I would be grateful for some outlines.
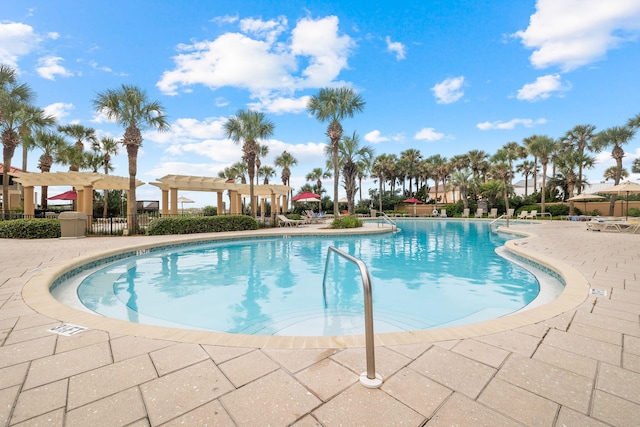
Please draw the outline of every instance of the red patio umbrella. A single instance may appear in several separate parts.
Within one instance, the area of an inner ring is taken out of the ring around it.
[[[403,203],[413,203],[414,205],[414,216],[416,216],[416,206],[418,203],[422,203],[421,201],[413,197],[403,200]]]
[[[315,202],[320,201],[321,196],[317,194],[310,192],[306,191],[301,193],[297,195],[292,198],[292,201],[305,202]]]
[[[77,200],[77,192],[73,190],[71,190],[57,195],[56,196],[48,197],[48,200]]]

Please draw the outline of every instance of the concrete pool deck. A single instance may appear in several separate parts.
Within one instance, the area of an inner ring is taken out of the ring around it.
[[[512,224],[513,229],[536,235],[517,242],[515,249],[531,254],[548,264],[561,268],[576,285],[575,294],[549,311],[538,310],[531,319],[507,317],[469,330],[437,331],[407,335],[385,334],[376,337],[376,369],[385,379],[380,389],[368,389],[359,384],[358,375],[365,370],[365,354],[360,336],[327,343],[320,337],[245,341],[200,331],[196,337],[185,331],[126,324],[66,309],[42,294],[40,281],[69,264],[109,251],[181,240],[186,236],[97,237],[74,240],[0,240],[4,247],[0,259],[0,425],[116,425],[315,426],[356,425],[380,426],[519,425],[541,426],[584,425],[638,425],[640,410],[640,236],[621,233],[593,233],[583,223],[556,221],[536,224]],[[48,332],[62,321],[90,327],[85,331],[69,337]],[[285,230],[289,233],[308,232],[318,226]],[[606,291],[606,295],[588,295],[588,288]]]

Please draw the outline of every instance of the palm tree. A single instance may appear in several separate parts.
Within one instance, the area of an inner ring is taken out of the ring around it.
[[[522,174],[525,179],[525,191],[524,196],[527,197],[528,195],[528,182],[529,176],[534,176],[536,172],[536,165],[533,161],[525,160],[523,162],[516,166],[516,172]]]
[[[594,150],[598,152],[608,148],[612,148],[611,155],[616,160],[616,174],[614,178],[614,185],[619,185],[623,168],[622,161],[625,155],[624,149],[622,147],[623,145],[628,143],[635,135],[635,129],[627,126],[620,127],[616,126],[604,130],[597,134],[593,142]],[[612,216],[615,208],[616,195],[612,195],[611,198],[609,215]]]
[[[640,173],[640,158],[637,158],[633,160],[633,161],[631,169],[632,173]]]
[[[422,156],[419,150],[415,149],[408,149],[401,152],[400,155],[400,160],[403,161],[406,166],[406,175],[409,179],[409,196],[413,195],[412,194],[412,184],[413,178],[418,175],[418,169]]]
[[[478,178],[483,177],[485,173],[488,168],[488,163],[487,159],[489,158],[489,154],[482,150],[472,150],[467,153],[469,164],[469,166],[473,172],[474,178]]]
[[[373,158],[373,149],[369,146],[360,146],[360,138],[354,131],[352,136],[343,138],[339,144],[339,164],[343,172],[343,180],[347,198],[349,215],[355,215],[355,206],[354,202],[355,194],[357,189],[356,182],[358,170],[357,163],[362,159],[367,160]],[[332,147],[327,146],[325,153],[331,156],[332,152]],[[334,208],[334,213],[337,211]]]
[[[640,128],[640,113],[635,116],[629,119],[626,126],[637,129]]]
[[[358,182],[359,202],[363,201],[362,200],[362,180],[368,177],[370,173],[372,165],[373,160],[373,156],[365,158],[361,158],[357,163],[357,176]]]
[[[103,157],[104,174],[108,175],[110,170],[112,170],[111,161],[111,156],[117,154],[118,150],[117,142],[114,138],[108,137],[102,137],[99,141],[95,141],[92,146],[93,151],[97,153],[101,153]],[[104,198],[103,217],[107,218],[108,212],[108,191],[106,188],[104,191]]]
[[[258,177],[263,175],[259,172],[262,166],[262,160],[266,158],[269,152],[269,147],[266,145],[261,144],[257,144],[256,153],[256,162],[255,160],[256,168],[256,174]],[[256,179],[257,183],[258,179]]]
[[[318,94],[311,97],[307,105],[308,112],[321,122],[329,122],[327,133],[328,138],[329,136],[332,151],[334,187],[334,212],[337,218],[339,172],[338,149],[338,144],[342,137],[343,131],[341,121],[348,117],[352,117],[355,113],[363,111],[365,103],[362,97],[350,88],[342,87],[340,88],[324,88],[320,90]]]
[[[490,173],[494,180],[500,183],[498,187],[502,192],[503,198],[505,205],[505,212],[509,212],[509,201],[508,197],[511,187],[510,183],[513,177],[513,172],[512,167],[507,160],[507,162],[499,162],[494,164],[490,169]],[[509,224],[509,218],[507,215],[507,227]]]
[[[270,166],[266,165],[259,167],[257,174],[258,172],[258,177],[263,177],[264,179],[263,183],[264,185],[268,185],[269,183],[269,179],[275,176],[276,173],[274,168]]]
[[[530,153],[537,157],[542,165],[542,169],[541,198],[541,212],[545,213],[545,191],[547,170],[547,166],[551,156],[557,150],[557,142],[553,139],[547,136],[535,135],[531,137],[531,141],[529,144],[529,149]]]
[[[444,159],[440,154],[428,157],[424,162],[427,170],[429,169],[431,178],[435,181],[435,195],[434,199],[437,206],[438,198],[438,194],[439,182],[442,178],[445,172],[444,167],[447,161],[445,157]]]
[[[394,167],[394,162],[391,156],[386,154],[382,154],[374,159],[372,163],[372,174],[377,178],[379,185],[378,200],[380,213],[383,211],[382,201],[382,197],[384,190],[388,172]]]
[[[281,178],[283,185],[290,185],[290,179],[291,173],[290,168],[297,164],[297,159],[285,150],[283,153],[275,159],[274,164],[282,169]],[[292,190],[290,190],[288,200],[290,200],[292,195]],[[284,207],[288,210],[287,206]]]
[[[137,209],[136,190],[137,156],[143,140],[141,130],[148,128],[155,129],[161,132],[169,130],[170,126],[167,121],[163,106],[158,102],[149,100],[146,92],[137,87],[123,84],[119,89],[109,89],[104,92],[99,92],[93,102],[94,107],[97,112],[105,114],[107,119],[115,121],[126,130],[122,142],[126,148],[128,156],[129,181],[128,206],[128,226],[133,235],[137,233]]]
[[[305,179],[311,182],[315,181],[317,192],[320,196],[322,192],[322,179],[326,179],[332,177],[331,173],[327,170],[323,170],[322,168],[314,168],[311,172],[306,175]]]
[[[614,180],[618,172],[617,167],[615,166],[611,166],[606,169],[603,174],[605,181]],[[627,170],[623,168],[620,174],[621,181],[623,179],[624,179],[628,178],[629,174]],[[639,172],[635,172],[633,173],[637,173]]]
[[[36,132],[35,137],[32,138],[33,146],[40,148],[43,152],[39,159],[38,167],[42,173],[49,173],[59,150],[63,149],[66,145],[64,138],[59,134],[51,132],[46,132],[41,130]],[[41,205],[43,209],[47,209],[48,203],[48,186],[43,185],[41,193]]]
[[[19,84],[15,70],[5,65],[0,65],[0,122],[1,138],[3,146],[3,184],[2,195],[4,215],[7,219],[10,215],[9,200],[9,173],[13,156],[21,138],[29,134],[33,128],[43,127],[53,124],[55,120],[52,116],[45,115],[44,111],[30,104],[35,96],[28,84]]]
[[[275,125],[267,119],[264,113],[253,110],[239,110],[235,116],[230,117],[224,125],[226,136],[237,144],[242,141],[243,161],[247,162],[250,190],[250,215],[255,215],[256,211],[254,195],[254,180],[256,169],[256,160],[258,149],[258,140],[268,138],[273,135]]]
[[[468,191],[471,185],[471,179],[472,173],[468,170],[463,169],[455,171],[451,174],[450,184],[455,187],[459,189],[461,198],[465,209],[469,208],[468,199]]]
[[[537,173],[539,172],[538,165],[538,157],[531,150],[531,145],[534,141],[537,135],[532,135],[532,136],[525,138],[523,142],[529,154],[534,156],[533,164],[534,162],[533,175],[532,177],[534,185],[533,192],[536,193],[537,191]]]
[[[98,142],[94,128],[88,128],[78,124],[70,124],[72,125],[59,126],[58,131],[74,139],[75,141],[75,149],[81,153],[84,151],[84,142],[89,143],[91,147]],[[72,164],[69,171],[78,171],[80,168],[80,164]]]
[[[583,155],[584,155],[585,149],[591,150],[594,136],[594,132],[596,128],[594,125],[587,124],[585,125],[578,125],[566,132],[561,141],[567,143]],[[578,176],[577,178],[579,182],[583,182],[583,164],[578,164]],[[582,185],[578,185],[578,194],[581,194],[582,190]]]
[[[560,172],[565,178],[567,187],[567,192],[565,195],[565,199],[570,199],[574,194],[574,189],[582,187],[584,183],[581,181],[581,177],[575,172],[583,169],[580,168],[591,168],[594,164],[594,160],[591,156],[586,156],[578,150],[567,150],[557,160],[557,165]],[[569,215],[574,215],[574,208],[573,201],[570,201],[570,210]]]

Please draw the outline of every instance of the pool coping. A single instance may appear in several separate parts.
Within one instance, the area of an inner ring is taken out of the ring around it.
[[[149,249],[153,247],[194,243],[206,241],[270,236],[354,234],[388,233],[392,230],[387,226],[373,228],[370,224],[363,229],[333,230],[321,227],[310,227],[285,229],[279,228],[249,232],[212,233],[186,236],[173,236],[167,240],[135,244],[135,237],[123,237],[123,239],[132,239],[132,244],[123,247],[76,258],[53,268],[38,273],[24,285],[22,292],[24,302],[37,312],[63,322],[112,333],[189,343],[274,349],[314,349],[360,347],[365,347],[365,334],[338,336],[276,336],[250,335],[185,329],[132,323],[82,311],[66,306],[54,298],[49,291],[51,285],[62,275],[78,267],[108,257],[128,252]],[[521,239],[510,240],[505,243],[507,250],[557,272],[566,284],[564,290],[558,298],[544,305],[495,319],[466,325],[415,331],[381,333],[375,334],[375,345],[397,345],[454,340],[498,333],[537,323],[559,315],[578,306],[588,298],[589,284],[585,277],[573,267],[558,260],[527,249],[527,240],[537,238],[537,234],[500,227],[499,231],[521,235]]]

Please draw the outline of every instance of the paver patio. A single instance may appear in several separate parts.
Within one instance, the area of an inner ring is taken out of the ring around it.
[[[605,296],[587,295],[576,305],[532,324],[502,325],[498,331],[474,329],[457,339],[433,339],[439,334],[415,334],[410,342],[402,335],[376,336],[376,369],[385,379],[380,389],[366,389],[357,379],[366,366],[362,339],[334,339],[335,345],[323,345],[329,341],[317,338],[254,340],[251,346],[240,338],[223,339],[205,334],[188,334],[162,329],[126,329],[104,319],[82,325],[89,314],[74,316],[62,309],[58,317],[48,310],[39,310],[33,295],[23,298],[23,290],[43,274],[80,257],[131,246],[186,237],[95,237],[73,240],[0,240],[4,250],[0,254],[0,426],[180,426],[338,426],[342,425],[391,426],[518,426],[640,426],[640,235],[590,232],[583,224],[569,221],[547,221],[536,224],[513,223],[511,228],[534,234],[516,245],[529,252],[562,263],[578,273],[589,287],[607,291]],[[90,327],[87,331],[68,337],[47,332],[64,321]],[[317,225],[286,233],[307,232]]]

